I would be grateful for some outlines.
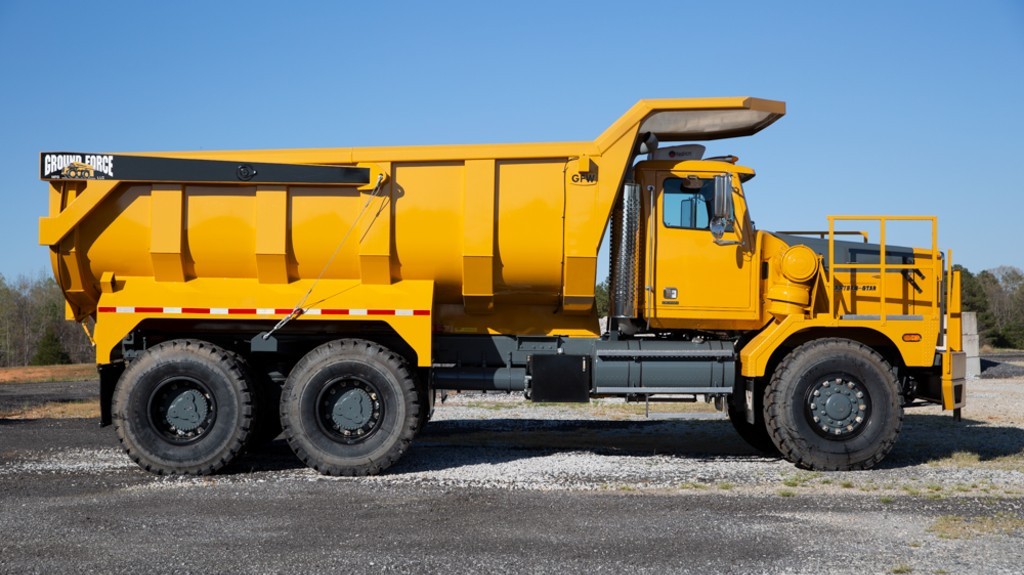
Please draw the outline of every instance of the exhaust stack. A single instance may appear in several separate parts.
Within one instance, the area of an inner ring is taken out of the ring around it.
[[[641,190],[639,184],[626,182],[621,196],[615,207],[612,220],[612,254],[610,295],[611,301],[611,317],[618,319],[631,319],[637,317],[637,276],[639,268],[639,225],[641,206]]]

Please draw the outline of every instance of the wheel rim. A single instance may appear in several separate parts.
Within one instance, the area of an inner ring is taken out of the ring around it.
[[[165,380],[156,385],[149,399],[149,414],[151,426],[165,439],[173,443],[189,443],[204,437],[212,428],[217,415],[216,402],[209,388],[199,380],[187,377],[174,377]]]
[[[380,428],[384,413],[384,409],[379,390],[371,383],[360,378],[346,377],[332,380],[323,387],[316,402],[317,421],[325,433],[334,440],[346,444],[358,443],[369,438]]]
[[[805,414],[810,424],[819,435],[835,440],[845,440],[857,435],[864,429],[871,413],[871,400],[866,388],[861,382],[846,374],[834,374],[828,377],[820,379],[809,388],[805,404]]]

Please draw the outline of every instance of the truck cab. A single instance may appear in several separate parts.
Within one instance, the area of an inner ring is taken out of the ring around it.
[[[661,160],[643,161],[636,165],[635,174],[643,194],[644,222],[644,276],[650,289],[644,289],[642,308],[646,318],[655,329],[742,330],[757,329],[764,325],[765,314],[761,300],[759,235],[751,223],[742,184],[755,176],[752,169],[735,164],[735,158],[728,158],[676,162]],[[712,232],[715,185],[715,177],[729,177],[732,194],[732,211],[719,239]]]

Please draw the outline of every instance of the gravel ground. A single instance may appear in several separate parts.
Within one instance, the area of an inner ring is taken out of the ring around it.
[[[1024,365],[1019,361],[999,361],[984,359],[982,361],[982,369],[981,378],[986,379],[995,379],[1020,378],[1024,377]]]
[[[803,473],[784,461],[755,454],[723,420],[650,421],[610,400],[582,406],[534,405],[514,396],[465,394],[448,397],[407,455],[384,476],[357,479],[323,477],[301,466],[281,439],[242,459],[228,473],[208,478],[164,478],[142,473],[117,447],[113,431],[86,420],[0,420],[0,572],[310,572],[542,572],[855,573],[1018,573],[1024,533],[1024,379],[972,380],[962,423],[933,407],[910,409],[895,449],[876,470],[840,473]],[[16,388],[39,398],[30,383]]]

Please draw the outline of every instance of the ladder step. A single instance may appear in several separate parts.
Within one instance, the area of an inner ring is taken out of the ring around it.
[[[736,355],[734,351],[726,349],[721,350],[709,349],[683,350],[633,350],[611,349],[602,349],[595,352],[599,358],[625,358],[629,359],[650,358],[674,358],[697,359],[735,359]]]
[[[597,387],[594,391],[595,394],[623,394],[642,395],[663,394],[686,395],[727,395],[732,393],[733,387],[680,387]]]

